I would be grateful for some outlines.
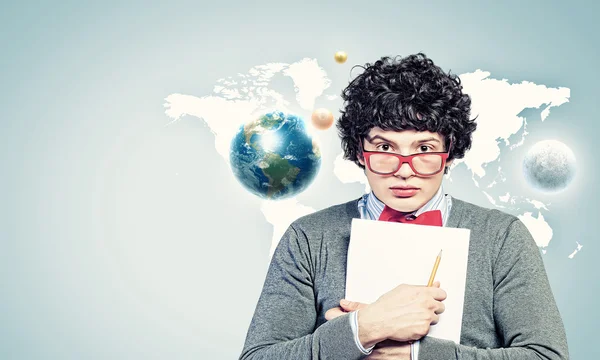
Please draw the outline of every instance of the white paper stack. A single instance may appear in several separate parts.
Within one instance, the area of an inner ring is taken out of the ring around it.
[[[461,330],[466,278],[470,233],[469,229],[452,228],[358,219],[353,219],[348,254],[346,286],[346,299],[369,304],[375,302],[380,296],[401,284],[426,285],[428,281],[438,253],[442,250],[443,252],[435,279],[441,282],[441,288],[447,292],[447,298],[444,302],[446,309],[440,316],[440,321],[430,329],[429,336],[450,340],[459,343]]]

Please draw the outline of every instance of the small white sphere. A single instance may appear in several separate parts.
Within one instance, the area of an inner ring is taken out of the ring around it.
[[[558,192],[564,190],[574,178],[576,171],[576,159],[574,154],[570,148],[561,142],[554,140],[545,140],[537,143],[529,150],[524,159],[523,164],[523,173],[528,183],[536,189],[547,192]]]

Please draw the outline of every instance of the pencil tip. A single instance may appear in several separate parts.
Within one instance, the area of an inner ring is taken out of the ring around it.
[[[443,255],[442,254],[442,250],[441,249],[438,255],[439,256]]]

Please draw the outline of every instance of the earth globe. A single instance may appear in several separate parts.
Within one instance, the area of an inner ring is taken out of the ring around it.
[[[318,146],[311,136],[307,133],[304,120],[298,116],[277,111],[273,111],[265,114],[241,126],[231,142],[230,155],[230,162],[233,173],[242,185],[252,193],[262,198],[270,200],[279,200],[297,195],[306,189],[313,181],[320,168],[321,162],[321,154]]]

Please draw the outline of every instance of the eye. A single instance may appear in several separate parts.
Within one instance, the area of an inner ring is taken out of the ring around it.
[[[418,148],[422,151],[420,152],[426,152],[432,150],[430,146],[426,145],[422,145]]]
[[[389,144],[385,144],[385,143],[380,145],[376,148],[380,151],[389,151],[391,150],[391,146]]]

